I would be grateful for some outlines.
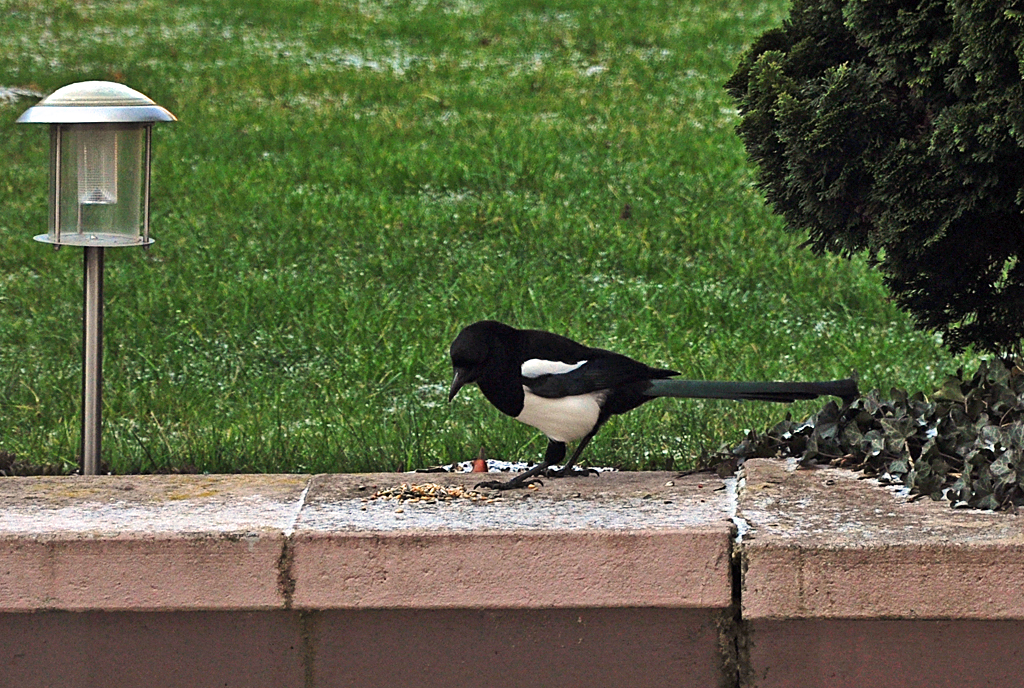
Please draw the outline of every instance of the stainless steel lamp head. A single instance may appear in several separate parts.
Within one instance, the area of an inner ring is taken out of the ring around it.
[[[36,240],[56,245],[95,246],[146,246],[154,241],[149,237],[149,197],[152,123],[176,120],[175,116],[143,94],[121,84],[103,81],[85,81],[62,87],[22,114],[18,123],[47,123],[51,125],[50,170],[50,213],[48,234],[36,236]]]

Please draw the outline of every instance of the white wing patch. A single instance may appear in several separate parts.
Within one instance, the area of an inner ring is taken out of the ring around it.
[[[524,362],[521,367],[521,376],[528,378],[536,378],[544,375],[555,374],[562,374],[570,372],[582,366],[588,362],[587,360],[580,361],[576,363],[566,363],[559,361],[551,361],[540,359],[531,359]]]

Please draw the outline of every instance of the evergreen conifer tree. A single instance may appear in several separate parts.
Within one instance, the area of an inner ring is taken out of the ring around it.
[[[849,255],[863,251],[875,262],[896,302],[924,328],[938,331],[954,354],[969,346],[1001,355],[1020,354],[1024,327],[1024,4],[1007,0],[795,0],[784,27],[764,33],[743,58],[726,87],[739,102],[742,119],[739,130],[768,201],[795,231],[808,232],[811,250]]]

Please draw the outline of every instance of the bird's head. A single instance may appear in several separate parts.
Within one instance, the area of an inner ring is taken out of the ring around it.
[[[464,328],[450,346],[450,354],[454,375],[449,394],[449,401],[453,400],[461,388],[467,384],[476,382],[502,359],[506,340],[514,334],[515,330],[507,325],[493,321],[480,321]]]

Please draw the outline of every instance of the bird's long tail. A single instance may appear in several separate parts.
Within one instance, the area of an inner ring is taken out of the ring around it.
[[[840,380],[819,382],[735,382],[664,379],[651,380],[649,386],[644,392],[645,396],[658,397],[697,398],[765,401],[789,403],[797,400],[812,399],[825,395],[839,396],[845,403],[853,401],[859,394],[857,383],[854,378]]]

